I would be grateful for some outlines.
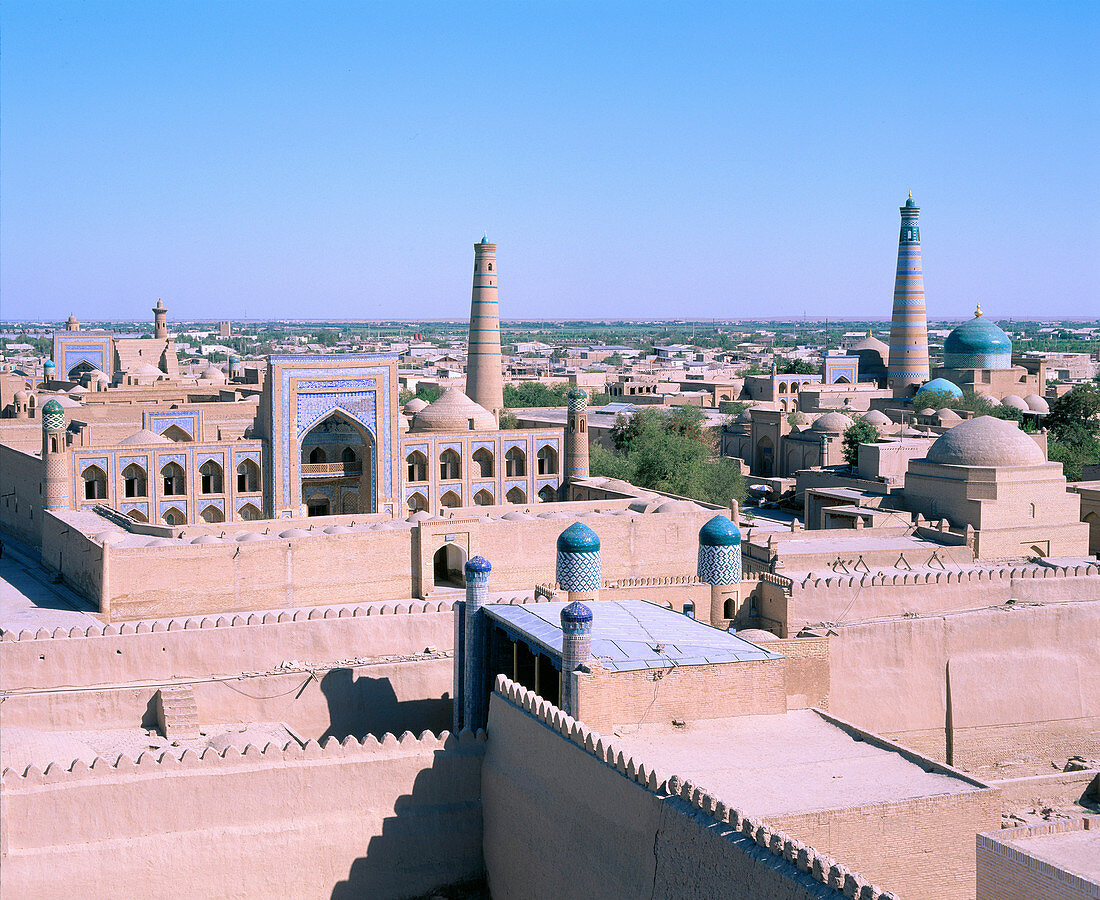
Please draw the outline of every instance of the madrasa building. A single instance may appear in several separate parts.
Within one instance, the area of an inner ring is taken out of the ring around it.
[[[84,510],[107,506],[137,522],[177,525],[361,514],[405,515],[421,511],[556,501],[563,498],[567,445],[562,428],[498,429],[503,403],[495,245],[485,239],[475,245],[467,393],[451,387],[431,405],[415,399],[399,409],[396,355],[271,355],[260,383],[246,381],[238,360],[231,360],[228,376],[212,364],[196,378],[183,379],[161,301],[154,309],[154,338],[144,339],[81,330],[72,317],[65,333],[56,333],[43,381],[13,394],[1,432],[6,474],[32,489],[10,486],[19,496],[19,513],[10,502],[4,512],[16,528],[30,537],[43,510]]]

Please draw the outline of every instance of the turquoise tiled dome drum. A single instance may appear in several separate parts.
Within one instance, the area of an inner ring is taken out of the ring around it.
[[[1012,341],[1004,331],[995,324],[986,320],[978,312],[973,319],[958,326],[949,334],[944,345],[944,368],[969,369],[1011,369]]]
[[[42,426],[44,430],[50,430],[63,429],[65,426],[65,417],[64,410],[60,403],[55,399],[51,399],[41,407],[41,412]]]
[[[569,412],[580,412],[586,410],[588,403],[588,396],[586,392],[578,388],[574,388],[568,392],[567,396]]]
[[[601,581],[600,558],[600,540],[593,530],[582,523],[576,522],[560,534],[557,541],[557,556],[556,579],[561,588],[568,593],[598,591]]]
[[[741,536],[739,529],[727,516],[717,515],[704,525],[699,534],[698,566],[697,573],[700,581],[714,585],[727,585],[740,583],[742,577]]]

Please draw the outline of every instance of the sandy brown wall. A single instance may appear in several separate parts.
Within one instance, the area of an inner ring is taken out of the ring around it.
[[[340,742],[237,751],[154,760],[147,754],[135,762],[75,764],[72,772],[32,770],[26,777],[4,772],[4,814],[0,838],[5,896],[94,900],[131,897],[175,899],[183,896],[253,899],[261,897],[328,898],[402,898],[423,895],[433,888],[479,876],[482,870],[480,780],[484,742],[466,733],[461,739],[413,738]]]
[[[761,618],[784,624],[786,633],[794,634],[805,625],[854,622],[879,617],[932,614],[1002,605],[1010,600],[1018,602],[1049,602],[1089,598],[1100,599],[1100,566],[1075,566],[1067,570],[1041,566],[1000,567],[970,572],[953,571],[889,576],[828,577],[796,582],[785,592],[772,585],[761,585],[758,594]]]
[[[778,714],[786,711],[786,665],[783,659],[759,661],[745,661],[734,664],[685,666],[641,671],[576,673],[578,715],[589,727],[605,733],[620,725],[720,718],[745,715]]]
[[[975,870],[974,835],[1000,827],[1000,799],[995,789],[885,804],[871,804],[854,809],[822,811],[767,819],[770,824],[859,870],[862,874],[909,900],[972,900],[975,895]]]
[[[41,491],[44,468],[43,460],[28,453],[0,443],[0,519],[0,527],[32,546],[39,546],[43,499]]]
[[[842,896],[790,861],[795,855],[790,841],[747,822],[746,830],[760,833],[761,846],[726,819],[710,797],[695,793],[693,803],[669,794],[666,786],[638,771],[634,761],[606,762],[615,755],[600,738],[598,750],[590,745],[598,736],[521,688],[511,701],[498,692],[491,698],[487,750],[482,773],[485,862],[492,896],[557,899],[602,897],[707,898],[791,900]],[[825,878],[830,873],[832,859],[824,863]],[[836,869],[842,886],[846,874]]]
[[[1094,758],[1100,751],[1100,668],[1096,664],[1097,639],[1100,634],[1100,601],[1085,601],[1041,606],[1018,606],[923,618],[895,619],[838,627],[830,640],[830,711],[928,755],[967,769],[998,764],[1011,764],[1027,758],[1062,760],[1076,754]]]
[[[0,660],[5,694],[3,724],[45,730],[75,730],[148,726],[152,699],[159,685],[186,683],[194,687],[200,726],[258,721],[286,723],[304,737],[320,739],[324,736],[445,729],[451,721],[453,611],[380,613],[378,608],[355,607],[343,618],[309,618],[305,610],[278,622],[276,614],[250,617],[254,624],[232,624],[227,620],[173,621],[153,632],[145,622],[139,634],[133,625],[93,627],[91,636],[35,637],[24,631],[18,640],[0,640]]]
[[[111,620],[195,615],[297,606],[332,605],[401,599],[413,596],[410,574],[410,531],[398,530],[255,542],[130,548],[112,547],[110,572]]]
[[[50,512],[45,512],[41,534],[41,562],[49,572],[60,573],[66,584],[102,608],[103,595],[102,584],[104,547]]]

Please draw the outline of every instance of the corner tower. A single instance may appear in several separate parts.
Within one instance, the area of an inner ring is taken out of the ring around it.
[[[468,346],[466,396],[493,414],[498,423],[504,406],[497,285],[496,246],[484,236],[474,247],[475,254]]]
[[[918,222],[919,210],[910,193],[905,205],[900,208],[901,224],[894,293],[888,367],[888,383],[894,397],[910,397],[917,387],[929,379],[929,363],[925,298],[922,269],[920,237]]]

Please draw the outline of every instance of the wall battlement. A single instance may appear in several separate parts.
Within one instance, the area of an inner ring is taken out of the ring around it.
[[[676,775],[662,776],[651,767],[628,756],[609,738],[600,735],[538,695],[503,675],[497,675],[494,692],[514,706],[528,713],[549,728],[657,797],[664,799],[678,797],[692,807],[692,814],[708,825],[729,826],[720,832],[728,841],[746,837],[764,852],[793,866],[820,884],[835,891],[837,895],[865,900],[897,900],[894,894],[873,885],[859,874],[801,842],[718,800],[701,787]]]
[[[994,567],[957,571],[926,572],[889,574],[881,573],[842,576],[814,577],[808,575],[791,586],[793,591],[817,590],[830,587],[849,588],[890,584],[896,585],[941,584],[1010,581],[1024,579],[1039,579],[1100,576],[1100,565],[1087,564],[1078,566],[1033,565],[1006,567]]]
[[[486,739],[486,731],[465,729],[457,734],[424,732],[419,736],[407,731],[399,737],[387,732],[382,738],[367,734],[361,741],[352,736],[340,741],[331,736],[322,743],[311,739],[303,745],[293,740],[285,744],[270,742],[261,748],[249,743],[244,748],[230,747],[220,751],[210,747],[200,752],[188,748],[179,755],[173,750],[141,753],[135,760],[122,753],[114,762],[97,756],[90,764],[82,760],[50,762],[43,770],[31,765],[21,772],[6,766],[0,774],[0,782],[7,788],[55,784],[62,782],[139,775],[158,777],[168,772],[191,769],[207,773],[212,767],[248,767],[258,764],[280,765],[299,760],[331,759],[374,756],[380,759],[396,758],[439,752],[483,753]]]

